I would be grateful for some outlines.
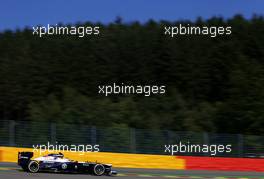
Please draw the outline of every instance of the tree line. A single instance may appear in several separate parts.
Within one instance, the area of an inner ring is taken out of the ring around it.
[[[115,22],[108,24],[93,24],[89,22],[80,25],[100,25],[100,36],[92,36],[81,38],[73,36],[45,36],[41,38],[32,35],[32,30],[28,28],[11,31],[7,30],[0,33],[0,120],[9,120],[55,121],[65,123],[75,123],[100,126],[113,126],[118,125],[137,128],[158,129],[166,129],[178,131],[203,131],[225,133],[238,133],[264,135],[264,17],[255,15],[250,20],[238,15],[226,20],[220,17],[216,17],[206,20],[199,18],[195,21],[179,21],[171,22],[150,20],[143,24],[138,22],[124,23],[119,19]],[[136,95],[125,95],[105,97],[98,94],[98,85],[117,83],[148,85],[166,85],[166,94],[147,97]],[[199,35],[187,36],[180,36],[173,38],[164,35],[164,26],[181,24],[203,26],[232,26],[232,35],[213,38]]]

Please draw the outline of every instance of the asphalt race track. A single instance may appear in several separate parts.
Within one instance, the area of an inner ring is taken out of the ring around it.
[[[157,170],[135,169],[124,169],[116,168],[117,172],[120,173],[114,178],[121,179],[141,179],[148,178],[159,179],[157,178],[164,179],[169,178],[173,179],[174,178],[179,179],[190,178],[196,179],[203,178],[220,179],[237,178],[241,179],[256,178],[254,179],[260,178],[264,179],[264,172],[230,172],[208,171],[200,171],[166,170]],[[115,177],[103,176],[99,176],[101,177],[96,176],[77,174],[69,174],[47,173],[37,173],[35,174],[24,172],[15,164],[11,163],[0,163],[0,179],[40,179],[44,178],[53,179],[84,179],[82,178],[89,179],[107,179]]]

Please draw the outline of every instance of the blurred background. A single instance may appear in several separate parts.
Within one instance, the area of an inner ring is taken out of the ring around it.
[[[263,153],[264,144],[259,141],[263,141],[264,131],[264,22],[263,14],[264,3],[259,1],[222,1],[215,4],[206,0],[197,2],[192,0],[182,2],[164,1],[141,2],[137,1],[98,1],[93,3],[81,0],[65,2],[60,0],[46,1],[44,5],[31,1],[24,2],[12,0],[1,3],[0,18],[5,20],[0,22],[0,131],[1,145],[20,146],[28,146],[35,142],[51,140],[64,143],[81,140],[85,142],[100,142],[105,146],[104,151],[115,151],[119,141],[128,142],[119,148],[121,152],[162,153],[161,146],[170,141],[191,140],[195,143],[232,143],[236,149],[232,155],[239,156],[250,152]],[[46,36],[42,38],[32,35],[32,26],[60,23],[66,25],[100,25],[100,37],[93,36],[78,38],[74,36]],[[232,35],[213,38],[205,36],[183,36],[175,38],[164,37],[164,26],[176,25],[180,23],[201,26],[232,26]],[[166,85],[166,94],[147,97],[136,95],[128,95],[104,97],[98,94],[98,85],[115,83],[135,85]]]

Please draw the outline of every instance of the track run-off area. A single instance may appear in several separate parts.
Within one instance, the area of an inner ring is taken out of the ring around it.
[[[166,178],[185,179],[183,178],[200,179],[204,178],[217,179],[246,179],[264,179],[264,172],[234,172],[216,171],[194,170],[164,170],[142,169],[135,169],[115,168],[119,174],[114,178],[120,179],[124,178],[129,179],[157,178],[165,179]],[[39,179],[43,178],[56,179],[80,179],[84,178],[89,179],[108,179],[114,177],[104,176],[96,176],[80,174],[71,174],[49,173],[28,173],[21,170],[19,166],[14,163],[0,163],[0,179]]]

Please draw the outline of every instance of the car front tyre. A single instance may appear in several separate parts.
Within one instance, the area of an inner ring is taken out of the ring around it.
[[[39,163],[36,161],[30,161],[28,165],[28,171],[32,173],[37,173],[39,170]]]

